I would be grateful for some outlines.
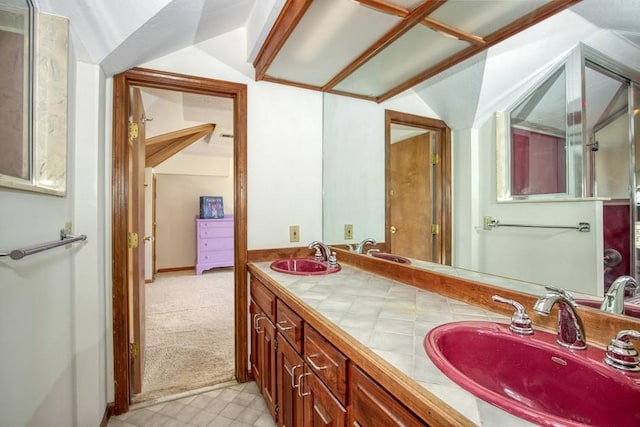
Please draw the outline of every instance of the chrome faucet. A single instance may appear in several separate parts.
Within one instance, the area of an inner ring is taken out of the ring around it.
[[[630,276],[619,276],[612,284],[605,295],[602,303],[600,309],[606,312],[618,314],[624,314],[624,299],[626,290],[629,289],[635,294],[639,288],[638,284],[634,278]]]
[[[545,316],[549,314],[556,303],[558,304],[558,326],[557,343],[562,346],[570,349],[579,350],[586,349],[586,338],[583,325],[580,319],[573,303],[564,296],[557,293],[550,293],[538,299],[533,307],[536,312]]]
[[[365,245],[370,244],[374,245],[378,243],[372,238],[366,238],[357,244],[354,250],[354,252],[359,254],[363,254],[363,252]]]
[[[316,248],[315,259],[321,261],[329,262],[331,254],[329,247],[321,241],[312,241],[307,248],[312,249]]]

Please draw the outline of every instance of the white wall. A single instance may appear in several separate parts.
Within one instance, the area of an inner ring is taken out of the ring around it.
[[[195,220],[199,213],[199,196],[223,196],[225,216],[234,214],[233,199],[233,174],[222,177],[199,175],[157,174],[156,205],[156,260],[158,269],[177,268],[195,266],[196,262],[196,226]],[[226,159],[229,164],[232,159]]]
[[[103,203],[105,169],[101,166],[104,144],[104,111],[101,107],[104,94],[104,77],[97,66],[77,63],[72,59],[70,67],[68,171],[68,194],[62,197],[0,189],[0,250],[5,251],[58,239],[60,230],[68,222],[72,222],[74,231],[88,236],[88,241],[68,248],[57,248],[14,261],[6,257],[0,258],[0,335],[2,339],[0,350],[0,426],[99,426],[108,398],[106,355],[108,345],[105,281],[106,259],[104,233],[105,207]]]
[[[195,47],[190,47],[141,66],[149,68],[187,74],[247,84],[248,88],[248,214],[248,249],[297,246],[322,237],[322,197],[321,193],[322,141],[322,94],[316,92],[264,82],[255,82]],[[289,243],[289,227],[292,223],[300,226],[300,243]]]

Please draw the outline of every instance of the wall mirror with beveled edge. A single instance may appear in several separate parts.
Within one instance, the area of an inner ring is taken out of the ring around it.
[[[527,203],[516,200],[512,203],[498,202],[496,120],[493,116],[472,132],[453,128],[454,168],[477,168],[475,177],[463,177],[464,183],[460,185],[460,173],[454,173],[453,191],[460,190],[454,200],[453,216],[454,254],[452,267],[416,260],[412,267],[428,269],[539,295],[545,291],[540,284],[569,288],[566,283],[589,282],[589,287],[585,291],[572,289],[577,295],[597,299],[602,298],[603,291],[599,291],[605,271],[602,261],[602,204],[606,196],[575,190],[580,197],[566,196],[545,198]],[[353,242],[365,237],[384,238],[384,215],[380,213],[384,198],[382,139],[379,134],[384,108],[390,104],[353,106],[357,101],[340,101],[333,95],[325,94],[324,137],[324,203],[323,228],[325,241],[332,244],[352,243],[339,234],[343,224],[353,224]],[[537,256],[520,258],[531,237],[529,231],[514,229],[508,233],[485,229],[483,222],[487,213],[510,219],[520,216],[522,220],[570,224],[576,218],[584,217],[591,222],[592,231],[576,241],[577,232],[543,232]],[[634,67],[615,68],[621,63],[594,49],[582,45],[578,61],[583,68],[585,63],[606,69],[629,83],[629,99],[628,116],[636,118],[629,123],[630,135],[638,135],[638,120],[633,103],[639,99]],[[409,95],[392,100],[393,108],[432,117],[438,117],[428,106]],[[574,175],[588,162],[594,162],[589,154],[583,157],[583,153],[592,149],[592,140],[582,143],[582,136],[576,147]],[[530,273],[532,269],[520,268],[526,263],[537,269],[549,270],[557,281],[542,279]],[[504,110],[533,89],[521,89],[504,104]],[[362,168],[343,160],[366,156]],[[349,134],[348,144],[336,144],[337,134]],[[491,267],[514,264],[515,270],[510,271]],[[544,75],[551,74],[561,60],[555,60]],[[608,48],[602,45],[604,53],[611,54],[616,48],[615,43]],[[359,221],[358,212],[366,212],[366,220]],[[566,238],[560,245],[555,245],[558,235]],[[483,188],[475,193],[464,186]],[[365,132],[358,125],[370,124]],[[505,238],[510,238],[511,244],[504,245]],[[346,156],[345,145],[353,156]],[[459,249],[467,242],[470,249]],[[478,149],[484,139],[484,150]],[[594,180],[588,174],[583,180]],[[589,165],[585,171],[597,169]],[[628,147],[635,147],[627,138]],[[354,206],[350,213],[346,206]],[[631,168],[630,164],[620,168]],[[607,105],[612,109],[614,102]]]
[[[0,95],[3,100],[0,110],[0,125],[3,130],[3,137],[0,146],[0,187],[62,196],[66,195],[67,143],[67,128],[68,22],[65,18],[39,13],[31,0],[0,0]]]

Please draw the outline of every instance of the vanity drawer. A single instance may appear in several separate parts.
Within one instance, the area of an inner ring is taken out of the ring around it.
[[[278,331],[292,346],[296,350],[298,354],[302,354],[303,321],[297,314],[281,301],[277,299],[276,308],[276,327]]]
[[[257,279],[253,276],[250,277],[250,294],[253,299],[272,322],[275,322],[276,316],[276,299],[274,294],[270,291]]]
[[[308,324],[304,324],[304,359],[306,363],[317,375],[340,401],[344,405],[346,405],[347,363],[347,358],[328,341],[312,328]]]

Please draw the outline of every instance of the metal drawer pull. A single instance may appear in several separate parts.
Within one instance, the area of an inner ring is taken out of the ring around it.
[[[296,388],[300,385],[299,382],[296,386],[295,381],[295,373],[296,369],[302,367],[302,365],[296,365],[292,367],[291,371],[288,370],[285,364],[285,369],[287,372],[291,377],[291,384],[292,388]]]
[[[281,325],[287,323],[287,321],[279,321],[281,322],[277,322],[276,325],[279,331],[283,331],[282,332],[296,328],[294,327],[296,326],[292,326],[286,327]]]
[[[266,317],[265,316],[265,315],[264,315],[260,313],[254,315],[253,324],[254,322],[254,330],[258,333],[263,333],[263,329],[262,331],[259,327],[259,321]]]
[[[318,356],[318,354],[313,354],[315,355],[310,355],[306,357],[307,362],[316,370],[322,370],[327,369],[328,366],[318,366],[316,363],[315,364],[311,358],[315,356]]]
[[[310,391],[303,393],[301,393],[302,385],[302,378],[311,374],[307,373],[304,373],[298,376],[298,388],[297,392],[300,398],[302,398],[311,394],[311,392]]]

